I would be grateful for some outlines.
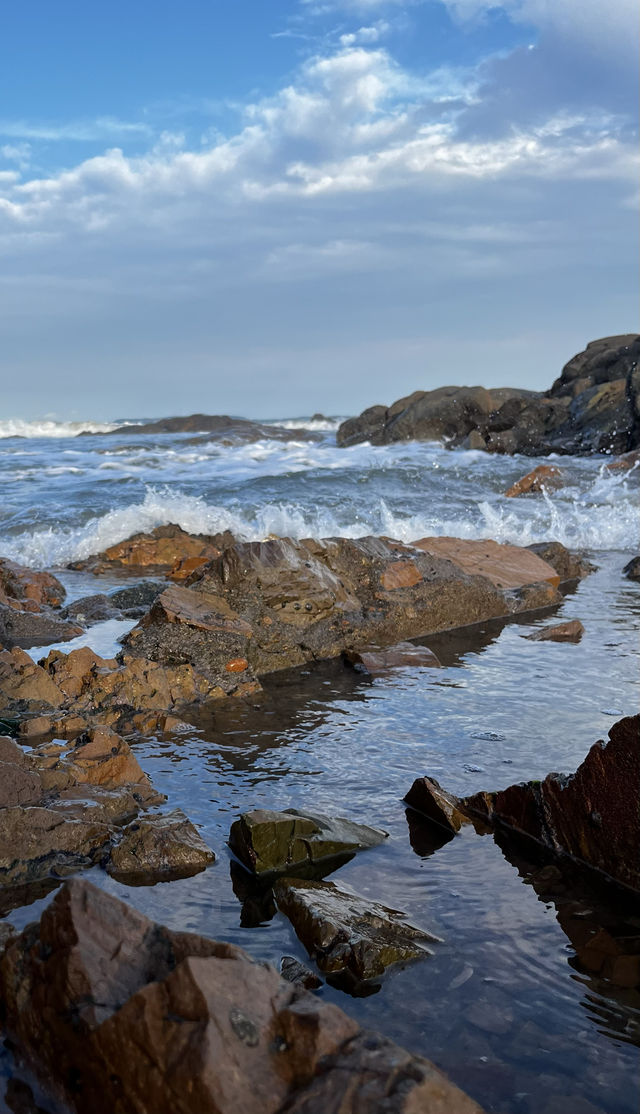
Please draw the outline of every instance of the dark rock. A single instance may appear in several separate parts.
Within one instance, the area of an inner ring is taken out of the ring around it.
[[[640,809],[640,715],[619,720],[609,731],[609,741],[595,743],[581,765],[573,775],[550,774],[541,782],[528,782],[493,793],[480,793],[460,800],[460,807],[469,814],[476,814],[491,824],[504,825],[558,853],[569,855],[634,890],[640,891]]]
[[[274,893],[278,906],[290,920],[300,940],[321,970],[328,973],[348,972],[358,981],[367,980],[380,975],[392,964],[414,960],[432,954],[427,944],[437,942],[437,938],[402,921],[403,914],[359,896],[342,891],[329,882],[284,878],[275,882]]]
[[[280,963],[280,974],[287,981],[301,986],[308,990],[313,990],[318,988],[323,985],[323,980],[316,974],[294,957],[290,956],[282,956]]]
[[[293,866],[309,863],[314,864],[376,846],[387,838],[387,833],[375,828],[355,823],[343,818],[334,818],[292,809],[283,812],[256,810],[245,813],[231,825],[229,846],[247,869],[256,874],[261,874],[286,871]]]
[[[101,594],[96,594],[91,596],[80,598],[64,609],[62,617],[66,619],[74,619],[86,625],[121,617],[121,612],[108,596]]]
[[[19,610],[0,601],[0,643],[9,649],[15,647],[26,648],[46,645],[56,642],[68,641],[83,633],[83,628],[76,623],[68,623],[52,612],[41,610],[35,612],[24,610]]]
[[[78,1114],[228,1114],[284,1114],[284,1110],[327,1114],[338,1107],[347,1114],[409,1114],[420,1109],[447,1110],[449,1114],[478,1114],[478,1108],[427,1061],[409,1055],[382,1038],[365,1033],[338,1008],[281,979],[271,967],[251,961],[238,947],[160,927],[118,900],[81,880],[66,883],[35,923],[9,944],[0,962],[0,983],[5,1029],[22,1050],[49,1091],[60,1093]]]
[[[114,877],[129,884],[140,881],[146,884],[171,878],[184,877],[198,873],[215,860],[215,854],[205,843],[197,830],[179,808],[167,814],[149,815],[134,822],[123,832],[122,839],[112,848],[106,870]]]
[[[125,612],[137,609],[147,610],[164,590],[165,585],[156,581],[144,580],[140,582],[112,592],[108,598],[115,607]]]
[[[572,620],[566,622],[543,628],[528,636],[528,639],[534,641],[545,641],[578,643],[581,639],[584,632],[584,625],[578,620]]]
[[[640,580],[640,556],[636,556],[623,568],[623,573],[628,579],[636,581]]]
[[[585,577],[595,570],[596,566],[580,554],[570,551],[560,543],[556,541],[550,541],[531,544],[527,548],[554,568],[560,579],[561,584]]]
[[[423,777],[415,780],[411,788],[404,799],[406,803],[431,820],[451,832],[457,833],[463,824],[468,822],[468,817],[460,810],[458,798],[444,790],[435,779]]]
[[[400,667],[440,667],[441,663],[437,657],[428,647],[408,642],[401,642],[387,649],[378,649],[346,650],[343,656],[345,660],[357,670],[377,676],[384,676]]]
[[[110,431],[109,436],[122,436],[176,433],[205,433],[209,435],[206,440],[254,441],[266,439],[285,441],[289,441],[294,437],[301,440],[317,440],[312,431],[301,429],[292,430],[275,425],[268,425],[245,419],[222,415],[192,414],[194,415],[170,417],[142,424],[119,427]]]

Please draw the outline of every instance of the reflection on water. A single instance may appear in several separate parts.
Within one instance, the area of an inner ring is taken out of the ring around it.
[[[549,619],[529,616],[509,625],[494,623],[424,640],[443,662],[443,669],[404,668],[385,678],[367,679],[336,662],[270,678],[264,693],[247,704],[215,708],[185,732],[136,743],[136,755],[158,788],[193,819],[218,856],[217,864],[195,877],[134,890],[93,869],[91,879],[169,926],[224,938],[277,965],[284,954],[309,962],[287,919],[273,908],[269,889],[255,886],[230,855],[225,842],[236,814],[251,808],[307,808],[382,827],[391,834],[385,844],[356,856],[334,875],[339,885],[404,912],[412,923],[444,939],[427,961],[389,972],[374,996],[352,999],[326,983],[318,992],[362,1021],[434,1060],[490,1112],[637,1114],[640,1008],[639,990],[620,984],[640,933],[640,921],[632,914],[579,899],[564,880],[540,873],[540,864],[507,859],[495,841],[468,830],[451,839],[406,815],[402,799],[416,776],[429,773],[457,794],[501,787],[555,770],[573,770],[620,713],[633,714],[638,673],[640,588],[620,579],[621,554],[597,555],[600,570],[581,584],[556,613],[559,619],[581,618],[586,630],[580,645],[531,642],[524,637]],[[36,918],[46,897],[10,915],[17,926]],[[610,962],[612,947],[623,962]]]

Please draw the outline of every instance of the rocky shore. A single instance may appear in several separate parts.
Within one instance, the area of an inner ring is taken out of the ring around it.
[[[326,879],[356,855],[377,847],[384,854],[387,836],[371,810],[371,825],[305,810],[253,809],[233,821],[228,836],[242,906],[287,916],[314,969],[283,956],[281,975],[230,944],[163,928],[82,878],[62,883],[69,875],[93,868],[134,887],[189,876],[208,869],[217,856],[188,817],[158,793],[134,756],[135,742],[147,735],[180,733],[203,710],[258,700],[269,675],[332,659],[343,669],[378,675],[404,666],[439,667],[438,656],[420,640],[475,624],[553,614],[570,588],[594,570],[586,559],[554,541],[526,547],[448,537],[420,537],[410,544],[387,538],[238,541],[230,534],[196,535],[168,526],[135,535],[82,562],[82,571],[122,579],[122,587],[65,604],[65,588],[56,576],[0,560],[0,774],[0,913],[59,890],[39,919],[17,936],[5,931],[0,973],[3,1028],[14,1043],[18,1061],[48,1093],[73,1111],[234,1111],[313,1114],[332,1110],[394,1114],[480,1111],[476,1104],[427,1061],[366,1030],[304,987],[330,986],[359,996],[374,992],[389,969],[427,962],[443,941],[425,925],[412,925],[402,911]],[[417,779],[407,797],[410,840],[424,840],[424,826],[435,826],[443,843],[469,824],[501,841],[525,839],[525,851],[504,851],[518,866],[523,855],[539,893],[572,894],[591,883],[564,877],[577,865],[585,873],[639,894],[637,863],[640,737],[638,717],[617,723],[607,743],[597,742],[576,774],[458,799],[427,775]],[[640,987],[640,960],[632,942],[611,934],[605,915],[579,945],[585,961],[631,989]],[[115,658],[102,658],[89,647],[50,650],[35,662],[26,649],[70,640],[113,617],[134,622]],[[576,621],[542,627],[536,638],[576,643],[583,627]],[[522,491],[543,491],[537,475]]]
[[[623,454],[640,448],[640,334],[630,334],[594,340],[567,363],[550,389],[540,392],[504,387],[496,389],[449,386],[429,391],[417,391],[389,406],[375,405],[342,423],[337,432],[337,444],[344,447],[366,441],[379,445],[408,440],[445,441],[449,447],[461,447],[505,454],[518,453],[531,456],[603,453]]]

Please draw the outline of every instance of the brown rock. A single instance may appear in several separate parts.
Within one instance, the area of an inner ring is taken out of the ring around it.
[[[631,471],[640,465],[640,448],[635,450],[625,453],[607,462],[606,467],[606,471]]]
[[[6,558],[0,558],[0,594],[11,600],[23,603],[30,601],[38,607],[45,606],[56,607],[60,606],[66,595],[64,587],[56,577],[47,572],[37,571],[20,565]]]
[[[555,466],[545,465],[539,465],[511,486],[505,493],[505,497],[516,497],[528,493],[538,493],[550,490],[556,490],[564,485],[564,476],[561,470]]]
[[[149,533],[138,533],[122,542],[115,544],[96,556],[73,564],[73,568],[88,569],[97,575],[120,569],[132,574],[150,574],[155,575],[177,573],[177,578],[181,579],[180,571],[184,560],[196,558],[211,559],[219,555],[223,547],[234,540],[228,532],[214,536],[189,534],[175,524],[155,528]]]
[[[562,583],[577,579],[582,579],[594,571],[596,567],[579,553],[573,553],[556,540],[547,542],[535,543],[527,547],[532,552],[555,569]]]
[[[427,647],[409,642],[400,642],[394,646],[384,649],[347,650],[343,656],[348,663],[364,672],[383,676],[394,671],[397,667],[432,667],[439,668],[441,664],[436,654]]]
[[[510,827],[557,853],[566,854],[604,873],[633,890],[640,891],[640,810],[640,715],[619,720],[610,730],[608,742],[599,741],[592,747],[584,761],[573,775],[550,774],[541,782],[529,782],[494,793],[481,793],[461,800],[461,806],[467,811],[478,814],[491,823]]]
[[[16,646],[23,648],[43,646],[56,642],[69,641],[83,633],[83,628],[74,623],[67,622],[51,611],[36,608],[35,613],[32,608],[17,608],[12,601],[4,601],[0,598],[0,643],[9,649]]]
[[[421,539],[413,544],[425,552],[450,560],[466,573],[485,577],[498,588],[508,589],[519,588],[540,582],[547,582],[554,587],[558,586],[560,579],[554,568],[528,549],[496,542],[490,539],[479,541],[446,537]]]
[[[12,886],[38,880],[51,874],[90,865],[101,855],[110,838],[109,828],[103,824],[68,819],[51,809],[35,806],[0,808],[0,886]]]
[[[444,790],[435,779],[423,777],[415,780],[411,788],[404,799],[406,803],[436,823],[454,833],[458,832],[463,824],[468,822],[468,817],[460,810],[458,798]]]
[[[195,827],[179,808],[163,815],[150,815],[134,822],[126,829],[120,842],[112,849],[106,870],[113,876],[129,882],[140,879],[147,883],[164,879],[189,876],[198,873],[215,860],[214,852],[207,846]]]
[[[528,636],[528,640],[539,641],[547,641],[576,643],[580,641],[584,632],[584,625],[578,620],[572,620],[566,622],[543,628]]]
[[[142,798],[157,798],[148,775],[144,773],[128,744],[110,729],[105,727],[93,727],[75,741],[75,745],[66,753],[67,765],[74,780],[80,783],[110,787],[129,785],[136,787]]]
[[[305,864],[316,864],[339,857],[349,857],[359,851],[379,845],[387,838],[387,832],[343,818],[336,818],[292,809],[281,812],[273,810],[254,810],[244,813],[230,826],[229,847],[248,870],[258,875],[280,872]]]
[[[64,703],[64,695],[46,671],[34,663],[30,656],[20,648],[0,652],[0,706],[4,709],[18,709],[27,712],[36,712],[59,707]]]
[[[628,579],[636,581],[640,580],[640,556],[636,556],[623,568],[623,573]]]

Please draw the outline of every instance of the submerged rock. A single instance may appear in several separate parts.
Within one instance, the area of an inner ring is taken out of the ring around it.
[[[439,668],[441,664],[436,654],[427,647],[409,642],[400,642],[386,649],[379,649],[375,648],[345,651],[344,659],[355,668],[363,672],[382,677],[400,667],[432,667]]]
[[[432,954],[427,944],[437,942],[438,938],[401,920],[403,914],[365,898],[340,890],[330,882],[285,878],[277,881],[274,887],[276,902],[292,923],[297,935],[321,970],[332,974],[346,972],[359,982],[384,974],[385,969],[393,964],[421,958]]]
[[[291,956],[282,956],[280,963],[280,971],[281,975],[286,981],[294,983],[303,987],[308,990],[313,990],[318,988],[323,985],[323,980],[315,973],[308,968],[296,958]]]
[[[282,812],[266,810],[256,810],[245,813],[230,827],[229,846],[246,868],[256,875],[286,871],[294,866],[319,863],[334,858],[351,855],[358,851],[377,846],[387,838],[387,832],[341,818],[334,818],[293,809]]]
[[[365,1033],[338,1008],[281,979],[271,967],[253,961],[237,947],[158,926],[127,905],[81,880],[67,882],[35,923],[9,943],[0,962],[0,987],[5,1027],[49,1091],[63,1096],[77,1114],[284,1114],[284,1110],[320,1114],[334,1109],[371,1114],[409,1114],[413,1111],[442,1109],[451,1114],[480,1114],[478,1107],[427,1061],[407,1053],[378,1035]]]
[[[505,493],[505,497],[516,497],[529,493],[541,493],[545,491],[557,490],[564,485],[564,479],[562,471],[558,467],[547,465],[539,465],[526,475],[512,485]]]
[[[584,625],[578,620],[571,620],[549,627],[545,627],[527,636],[528,639],[534,641],[545,641],[578,643],[581,639],[584,632]]]

